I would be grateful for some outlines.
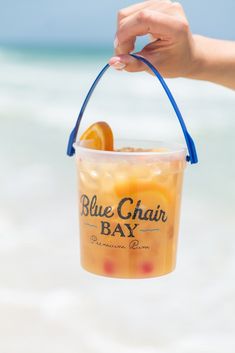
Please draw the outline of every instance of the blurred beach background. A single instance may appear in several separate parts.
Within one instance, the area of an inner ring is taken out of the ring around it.
[[[235,231],[235,189],[234,185],[235,175],[234,153],[235,145],[235,94],[231,90],[208,83],[179,79],[167,80],[178,103],[189,129],[197,144],[200,163],[195,166],[188,166],[185,175],[177,269],[172,275],[149,280],[114,280],[91,275],[81,270],[79,262],[79,238],[77,220],[76,177],[74,160],[66,156],[67,141],[86,93],[98,72],[112,55],[116,13],[118,9],[134,2],[128,1],[100,1],[99,5],[70,1],[17,2],[12,0],[1,5],[0,22],[0,212],[0,353],[222,353],[234,353],[235,349]],[[143,73],[131,74],[109,70],[97,89],[84,117],[81,132],[93,121],[105,120],[112,125],[116,136],[142,138],[155,140],[184,141],[175,116],[158,82],[152,77]],[[234,12],[235,5],[232,0],[225,3],[215,0],[201,4],[193,1],[182,1],[194,32],[235,40]],[[212,16],[206,17],[213,5]]]

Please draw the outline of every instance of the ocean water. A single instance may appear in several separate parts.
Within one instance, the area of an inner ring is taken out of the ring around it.
[[[94,276],[83,271],[79,264],[79,239],[77,221],[76,179],[74,159],[66,157],[66,146],[69,133],[75,122],[79,109],[92,82],[111,54],[111,50],[78,50],[71,48],[56,50],[29,48],[1,48],[0,53],[0,153],[1,159],[0,186],[0,352],[7,353],[165,353],[233,353],[235,349],[235,298],[235,223],[234,219],[235,199],[235,167],[234,160],[235,138],[235,92],[209,83],[181,79],[167,80],[198,148],[200,164],[193,166],[189,165],[185,173],[177,267],[175,272],[167,276],[149,280],[115,280]],[[131,74],[110,70],[102,80],[84,116],[81,131],[94,121],[105,120],[113,125],[115,136],[174,141],[183,141],[182,134],[173,112],[160,86],[152,76],[145,74]]]

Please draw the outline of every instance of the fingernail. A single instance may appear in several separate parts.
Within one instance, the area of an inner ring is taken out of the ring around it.
[[[114,42],[114,46],[115,50],[119,45],[119,42],[117,37],[116,35]]]
[[[120,62],[116,62],[110,66],[112,66],[112,67],[118,70],[123,70],[126,66],[126,64]]]

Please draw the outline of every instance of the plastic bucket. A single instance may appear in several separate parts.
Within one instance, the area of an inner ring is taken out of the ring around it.
[[[171,272],[175,267],[179,222],[181,193],[184,170],[186,165],[186,148],[176,145],[165,145],[159,142],[123,141],[118,143],[119,147],[130,146],[143,147],[149,149],[161,146],[158,152],[108,152],[89,149],[75,144],[77,172],[78,173],[80,240],[81,264],[84,269],[93,273],[106,276],[125,278],[142,278],[159,276]]]
[[[115,141],[116,148],[129,147],[136,148],[135,152],[102,151],[89,148],[89,141],[87,146],[81,146],[76,140],[80,123],[89,100],[97,84],[110,65],[105,66],[99,74],[90,89],[80,111],[76,124],[70,135],[67,151],[68,156],[73,156],[76,150],[76,162],[78,175],[80,236],[81,262],[83,268],[90,272],[101,275],[119,278],[144,278],[160,276],[173,271],[176,263],[177,243],[179,227],[180,205],[184,172],[187,162],[194,164],[198,162],[196,149],[193,140],[189,134],[179,109],[167,85],[155,67],[144,58],[136,55],[131,55],[146,64],[158,78],[168,97],[176,114],[183,131],[187,147],[159,142],[133,141]],[[137,149],[142,147],[145,151],[141,151]]]

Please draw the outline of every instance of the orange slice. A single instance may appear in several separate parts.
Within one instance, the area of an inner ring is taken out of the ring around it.
[[[111,127],[105,122],[97,122],[92,125],[84,132],[80,138],[81,144],[83,146],[93,149],[100,150],[113,151],[113,135]]]
[[[129,196],[133,196],[141,194],[141,195],[144,194],[149,195],[149,199],[151,200],[151,195],[152,193],[152,197],[157,194],[158,194],[165,199],[165,200],[170,202],[171,198],[171,195],[170,190],[163,186],[158,184],[153,180],[147,181],[149,180],[138,180],[133,178],[127,178],[127,179],[116,183],[115,188],[116,193],[119,197],[123,197],[127,195]]]

